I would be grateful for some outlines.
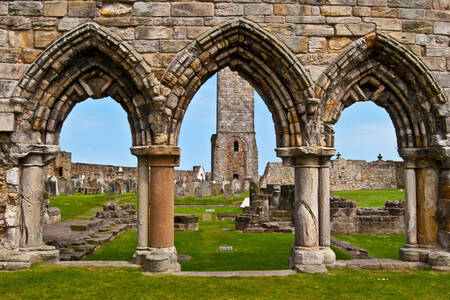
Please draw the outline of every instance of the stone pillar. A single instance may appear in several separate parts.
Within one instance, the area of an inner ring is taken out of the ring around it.
[[[148,247],[149,235],[149,170],[149,161],[148,156],[142,155],[141,156],[137,156],[138,160],[138,241],[137,250],[144,250]]]
[[[439,170],[432,161],[421,161],[416,172],[417,188],[417,242],[422,246],[436,246],[438,238],[438,227],[436,219],[437,213],[437,208],[439,196]]]
[[[44,165],[43,155],[38,153],[31,153],[24,158],[22,165],[21,179],[22,195],[22,201],[21,205],[23,225],[21,247],[39,247],[43,245],[43,203],[44,181]]]
[[[323,156],[321,159],[321,165],[319,171],[319,246],[330,247],[330,230],[331,232],[330,223],[330,156]]]
[[[405,161],[404,167],[405,193],[405,204],[406,212],[405,210],[406,236],[406,247],[413,247],[417,246],[417,215],[416,208],[417,204],[416,195],[416,176],[415,165],[413,161]]]
[[[328,168],[321,168],[321,162],[325,166],[330,157],[334,154],[335,150],[331,148],[299,147],[294,147],[290,148],[280,148],[276,149],[278,156],[282,158],[285,165],[295,167],[295,199],[293,207],[293,211],[295,228],[295,243],[292,248],[289,263],[290,268],[294,269],[299,272],[314,273],[327,273],[326,265],[334,265],[335,261],[335,254],[329,247],[329,172]],[[320,221],[319,206],[319,196],[321,204],[321,214],[328,214],[328,219],[325,215]],[[319,245],[319,235],[322,231],[322,238]],[[323,224],[324,228],[320,228]]]
[[[132,150],[135,155],[148,157],[148,163],[150,166],[150,238],[149,245],[146,249],[136,251],[135,262],[139,263],[145,271],[156,272],[164,272],[179,271],[181,268],[177,261],[177,253],[174,244],[174,195],[173,191],[174,177],[173,167],[179,165],[179,148],[172,146],[143,146],[141,147],[133,147]]]

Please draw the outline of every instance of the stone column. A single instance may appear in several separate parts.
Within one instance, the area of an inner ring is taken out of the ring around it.
[[[149,161],[148,156],[142,155],[137,156],[138,160],[138,241],[137,250],[144,250],[148,247],[149,235],[149,170]]]
[[[295,198],[293,207],[293,211],[295,227],[295,243],[292,248],[289,263],[290,268],[294,269],[299,272],[314,273],[327,273],[326,265],[333,265],[335,261],[335,253],[327,246],[323,246],[319,245],[319,232],[323,234],[321,243],[327,244],[327,230],[329,239],[329,175],[328,168],[324,168],[320,171],[322,157],[330,157],[334,154],[335,150],[331,148],[299,147],[294,147],[290,148],[280,148],[276,149],[278,156],[282,158],[284,164],[295,168]],[[328,209],[328,220],[325,215],[321,222],[319,216],[319,195],[321,199],[321,213],[325,214]],[[323,224],[324,228],[319,227]]]
[[[405,212],[406,234],[406,246],[411,247],[415,247],[417,244],[417,215],[416,208],[417,204],[416,197],[416,178],[415,163],[410,160],[409,161],[405,161],[404,166],[405,193],[405,206],[406,210]]]
[[[21,205],[22,213],[22,247],[39,247],[43,245],[43,203],[44,181],[44,166],[45,166],[42,154],[32,153],[26,156],[23,161],[22,166],[21,184],[22,188],[22,201]]]
[[[330,156],[323,156],[321,159],[321,165],[319,171],[319,246],[329,247],[330,245],[330,187]]]
[[[432,247],[437,245],[438,237],[438,227],[436,219],[439,195],[439,168],[431,161],[420,161],[418,164],[418,168],[416,172],[417,188],[417,241],[421,246]]]
[[[174,194],[173,190],[174,178],[174,174],[173,167],[179,165],[179,155],[180,151],[178,147],[170,146],[143,146],[141,147],[133,147],[132,150],[135,155],[148,157],[148,163],[150,166],[150,226],[149,247],[145,250],[136,252],[135,262],[141,264],[144,270],[152,272],[156,272],[179,271],[181,268],[177,261],[177,253],[174,244]]]

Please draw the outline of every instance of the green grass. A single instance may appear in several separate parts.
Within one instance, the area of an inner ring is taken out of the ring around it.
[[[129,268],[69,267],[50,265],[37,265],[28,270],[5,272],[0,272],[0,294],[2,299],[106,299],[266,299],[450,299],[450,278],[448,274],[429,271],[402,271],[331,269],[328,275],[299,274],[283,277],[233,277],[229,278],[207,277],[172,276],[167,275],[147,276],[138,270]]]
[[[234,228],[234,221],[216,221],[215,214],[220,213],[240,213],[242,209],[234,207],[214,207],[215,212],[208,213],[204,211],[209,207],[177,207],[174,212],[179,213],[199,214],[199,231],[175,232],[175,243],[178,253],[186,254],[192,257],[192,261],[182,262],[182,269],[194,271],[255,270],[287,269],[291,246],[294,244],[294,234],[261,234],[243,233],[239,231],[224,231],[223,228]],[[120,260],[130,261],[137,245],[137,234],[134,230],[123,234],[100,249],[85,260],[107,260],[111,261]],[[346,253],[337,249],[337,259],[351,259]],[[218,251],[219,246],[233,246],[234,251]],[[201,217],[204,214],[211,214],[212,221],[203,221]]]
[[[379,207],[384,206],[386,201],[399,200],[404,200],[404,189],[401,193],[399,189],[386,189],[384,190],[366,190],[344,191],[333,191],[332,193],[338,196],[343,197],[356,202],[358,207]]]
[[[369,254],[375,257],[380,258],[384,258],[399,259],[399,249],[405,245],[405,235],[397,234],[381,234],[377,235],[359,234],[353,235],[332,235],[337,238],[355,245],[367,250]]]
[[[61,211],[61,221],[72,220],[83,220],[90,219],[98,211],[102,210],[102,205],[109,201],[113,201],[116,195],[109,193],[105,194],[87,195],[77,193],[72,196],[55,196],[50,199],[50,205],[53,207],[58,207]]]

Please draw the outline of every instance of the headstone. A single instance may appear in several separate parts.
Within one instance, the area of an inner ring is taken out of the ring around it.
[[[252,181],[252,178],[245,178],[244,182],[244,186],[243,190],[245,191],[249,191],[250,189],[250,185]]]
[[[54,176],[53,176],[48,179],[49,184],[49,192],[51,196],[55,196],[59,195],[58,186],[58,181],[56,177]]]
[[[210,184],[207,182],[202,182],[201,185],[202,194],[203,196],[207,196],[211,195],[210,188]]]
[[[212,219],[211,214],[207,213],[203,214],[202,215],[202,220],[205,221],[212,221]]]
[[[231,197],[232,193],[232,187],[230,183],[227,183],[224,187],[224,192],[223,199],[225,200]]]
[[[235,178],[232,182],[232,185],[233,195],[241,195],[242,191],[242,185],[240,181],[236,179]]]
[[[202,196],[202,190],[201,186],[197,186],[196,188],[195,186],[195,198],[201,198]]]
[[[73,185],[71,180],[66,180],[66,195],[73,195]]]
[[[67,195],[66,190],[66,179],[64,178],[60,178],[58,181],[58,187],[59,195]]]
[[[187,185],[186,196],[193,196],[195,192],[195,184],[192,182],[188,182]]]
[[[185,189],[184,189],[182,185],[180,187],[179,185],[177,192],[177,196],[178,198],[182,198],[186,197]]]
[[[218,196],[221,192],[221,185],[218,183],[214,183],[210,185],[210,192],[211,190],[210,194],[213,196]]]

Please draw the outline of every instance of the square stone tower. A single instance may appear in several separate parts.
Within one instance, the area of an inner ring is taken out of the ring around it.
[[[254,124],[254,91],[249,83],[239,76],[237,72],[233,72],[228,67],[218,72],[217,83],[217,122],[216,133],[211,136],[212,180],[219,182],[227,181],[231,182],[234,178],[242,181],[247,178],[258,179],[258,154],[255,137]]]

